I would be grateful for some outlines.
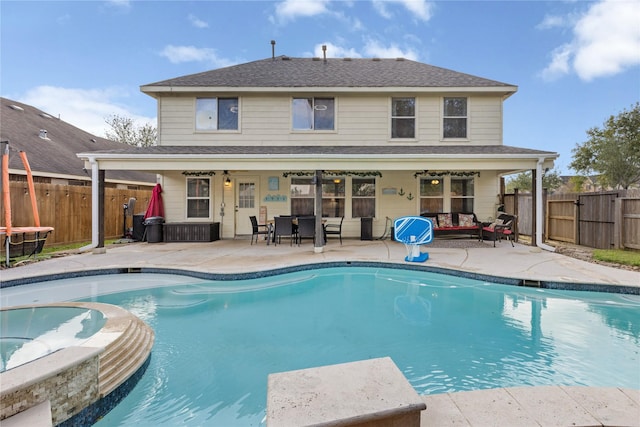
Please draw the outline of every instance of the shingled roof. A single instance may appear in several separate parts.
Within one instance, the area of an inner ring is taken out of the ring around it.
[[[401,87],[422,88],[498,88],[513,93],[516,86],[401,58],[394,59],[332,58],[328,59],[312,58],[298,58],[279,56],[171,79],[142,86],[143,92],[154,92],[164,87],[184,87],[285,88],[317,87],[328,88],[397,88]]]
[[[1,98],[0,120],[1,124],[0,137],[2,141],[9,141],[10,152],[9,163],[9,169],[24,170],[23,164],[17,153],[22,150],[27,153],[29,163],[34,175],[63,177],[69,179],[87,179],[88,175],[83,171],[84,161],[78,158],[76,153],[98,150],[117,150],[123,148],[123,144],[95,136],[43,111],[29,105],[5,98]],[[118,180],[122,181],[155,183],[155,175],[147,173],[132,171],[107,171],[106,180]]]

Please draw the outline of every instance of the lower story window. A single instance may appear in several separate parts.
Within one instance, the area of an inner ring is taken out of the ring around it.
[[[420,213],[422,214],[443,212],[444,206],[444,188],[443,179],[438,177],[424,177],[420,179]]]
[[[314,185],[312,183],[311,178],[292,178],[290,190],[291,210],[291,214],[294,216],[310,216],[314,215],[315,193]]]
[[[210,178],[187,178],[187,218],[210,218]]]
[[[290,191],[291,205],[291,214],[294,216],[308,216],[315,215],[315,186],[312,182],[312,178],[292,178]],[[338,178],[322,179],[322,217],[340,217],[344,216],[345,199],[345,187],[344,178]]]
[[[368,217],[372,218],[376,216],[376,201],[375,197],[376,191],[376,185],[375,178],[352,178],[352,217],[357,218]]]
[[[338,218],[344,216],[345,208],[345,179],[342,177],[336,177],[328,179],[323,179],[322,184],[322,217],[333,217]]]
[[[470,213],[474,211],[474,179],[465,177],[458,178],[453,176],[451,179],[451,212],[466,212]]]

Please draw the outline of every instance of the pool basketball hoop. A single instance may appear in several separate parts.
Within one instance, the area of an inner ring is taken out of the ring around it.
[[[420,245],[431,243],[433,238],[432,222],[427,218],[416,216],[406,216],[394,219],[394,234],[395,240],[404,244],[407,251],[407,255],[404,261],[411,262],[425,262],[429,257],[428,253],[420,251]]]

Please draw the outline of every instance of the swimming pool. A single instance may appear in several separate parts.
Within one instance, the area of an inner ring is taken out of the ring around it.
[[[495,284],[432,273],[380,268],[345,267],[303,271],[254,280],[208,281],[175,276],[137,274],[65,280],[67,289],[90,288],[87,300],[116,304],[144,319],[157,333],[149,368],[137,386],[120,404],[95,425],[99,426],[134,425],[261,425],[265,411],[267,374],[389,355],[420,394],[429,394],[510,386],[559,384],[639,388],[640,297],[632,295],[534,289]],[[145,289],[128,290],[132,285]]]

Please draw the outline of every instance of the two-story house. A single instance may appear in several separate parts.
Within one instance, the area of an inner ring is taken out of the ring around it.
[[[557,153],[503,145],[503,102],[517,91],[516,86],[404,59],[304,58],[276,56],[261,60],[143,85],[141,91],[157,99],[158,146],[79,154],[94,170],[119,169],[157,172],[163,188],[166,222],[219,222],[222,239],[251,234],[250,214],[269,218],[283,214],[306,215],[320,212],[327,219],[344,217],[343,236],[359,237],[362,218],[373,218],[373,235],[383,234],[387,218],[431,212],[474,212],[480,220],[495,218],[502,175],[524,170],[542,171],[553,166]],[[321,174],[322,186],[315,186],[316,174]],[[321,188],[321,202],[313,200]]]

